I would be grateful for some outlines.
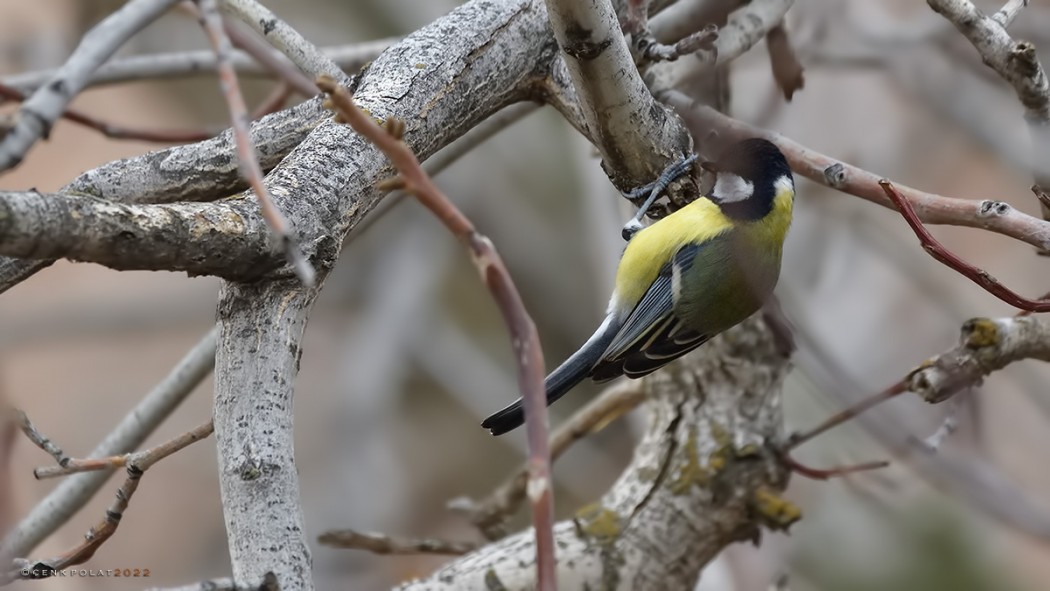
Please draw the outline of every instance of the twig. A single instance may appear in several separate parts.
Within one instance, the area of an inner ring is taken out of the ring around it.
[[[1037,301],[1026,298],[1009,289],[985,271],[972,265],[950,251],[934,237],[925,227],[909,201],[896,189],[890,181],[883,179],[879,183],[886,195],[896,206],[921,243],[924,250],[941,263],[955,270],[1001,300],[1017,308],[1033,312],[1050,312],[1050,301]]]
[[[550,453],[548,448],[543,356],[538,334],[500,257],[490,240],[478,233],[470,221],[441,193],[422,169],[414,154],[400,139],[399,122],[388,120],[383,128],[356,107],[348,90],[326,76],[318,79],[320,89],[329,94],[330,102],[337,112],[337,120],[349,123],[356,132],[366,137],[385,153],[399,171],[398,184],[413,194],[429,209],[467,246],[482,277],[500,308],[509,331],[518,366],[518,381],[525,403],[526,425],[530,459],[528,495],[532,504],[537,550],[537,586],[541,591],[554,590],[553,499],[550,471]]]
[[[999,11],[992,15],[991,19],[1004,28],[1008,28],[1019,14],[1023,8],[1028,6],[1030,0],[1008,0]]]
[[[617,418],[629,412],[643,402],[646,394],[642,382],[634,380],[625,380],[605,389],[600,395],[590,401],[557,429],[550,439],[551,461],[555,461],[577,441],[588,435],[598,431]],[[525,463],[485,498],[477,502],[453,503],[468,512],[472,524],[480,530],[488,539],[496,539],[504,535],[504,524],[518,509],[525,498],[529,464]]]
[[[112,124],[93,117],[73,108],[68,108],[61,114],[62,118],[100,132],[107,137],[115,139],[125,139],[164,143],[187,143],[205,140],[216,135],[219,131],[199,130],[155,130],[139,129]],[[25,97],[22,92],[13,87],[0,83],[0,96],[8,100],[23,101]]]
[[[217,329],[213,328],[176,365],[166,377],[136,405],[89,455],[99,457],[127,452],[139,446],[211,371],[215,360]],[[112,473],[108,470],[100,472],[74,475],[62,482],[30,511],[6,536],[0,549],[0,559],[27,554],[66,521],[98,491]]]
[[[783,23],[770,29],[766,37],[767,49],[774,79],[778,87],[787,101],[791,100],[795,92],[803,88],[804,84],[803,68],[798,60]]]
[[[330,76],[343,83],[349,80],[343,70],[308,41],[285,21],[279,18],[270,10],[255,0],[222,0],[221,9],[246,24],[262,36],[282,54],[291,60],[304,73],[311,79],[324,75]]]
[[[77,459],[66,457],[57,460],[59,465],[34,468],[34,477],[38,479],[52,478],[81,472],[94,471],[135,465],[154,457],[165,457],[211,434],[213,430],[211,421],[149,450],[132,453],[101,458]]]
[[[59,465],[66,465],[71,459],[63,451],[60,447],[38,431],[38,430],[29,419],[26,413],[19,409],[13,409],[16,424],[29,440],[35,445],[53,457]]]
[[[202,15],[201,20],[217,58],[220,82],[229,108],[241,171],[251,186],[260,206],[263,217],[279,241],[282,249],[302,284],[308,288],[314,285],[316,271],[302,253],[292,234],[286,219],[273,202],[263,181],[263,175],[250,138],[247,110],[234,70],[229,60],[231,49],[230,41],[223,29],[222,18],[218,10],[218,0],[199,0],[198,4]]]
[[[921,442],[925,449],[933,453],[937,452],[940,448],[944,441],[956,431],[958,427],[958,414],[960,406],[959,402],[961,398],[955,397],[951,399],[947,413],[942,422],[935,432],[927,438]]]
[[[129,82],[137,82],[147,79],[165,79],[213,74],[217,72],[217,62],[214,52],[210,50],[191,51],[140,55],[114,60],[98,69],[87,82],[87,87]],[[347,72],[357,71],[365,64],[375,59],[379,54],[398,40],[397,38],[387,38],[355,44],[322,48],[321,53]],[[55,70],[40,70],[2,77],[2,82],[24,93],[32,92],[47,82]],[[272,73],[243,51],[235,51],[231,57],[232,64],[239,74],[246,76],[264,76]]]
[[[785,452],[796,448],[831,429],[844,423],[854,418],[873,407],[908,391],[907,381],[903,380],[878,393],[863,399],[844,410],[837,413],[810,430],[800,433],[796,433],[789,437],[782,448]]]
[[[105,517],[86,533],[82,542],[66,552],[49,559],[34,561],[17,560],[18,567],[7,573],[6,580],[47,578],[52,575],[52,570],[59,570],[84,563],[92,557],[95,553],[116,531],[132,497],[136,492],[143,474],[154,464],[193,443],[209,436],[214,431],[210,421],[170,441],[154,448],[126,456],[124,461],[127,471],[127,476],[105,513]]]
[[[224,30],[234,45],[251,56],[265,68],[300,94],[306,97],[312,97],[317,93],[317,89],[309,77],[300,70],[282,54],[263,40],[246,31],[242,30],[242,25],[224,18],[223,23]]]
[[[790,456],[790,454],[785,453],[780,456],[781,461],[795,473],[810,479],[817,480],[827,480],[833,478],[842,477],[860,472],[881,469],[889,466],[891,462],[884,460],[879,460],[850,465],[840,466],[824,469],[813,468],[799,462]]]
[[[318,537],[319,543],[330,546],[340,548],[364,550],[377,554],[425,554],[462,555],[477,549],[478,544],[471,542],[456,542],[438,539],[415,539],[395,537],[384,534],[360,532],[349,529],[327,531]]]
[[[708,107],[695,104],[692,99],[680,92],[671,90],[663,93],[669,104],[673,105],[698,137],[703,137],[714,128],[728,138],[762,137],[776,144],[784,154],[794,172],[822,185],[853,195],[886,207],[894,206],[879,184],[882,177],[815,151],[777,133],[756,127],[724,115]],[[899,184],[894,186],[909,202],[924,223],[954,225],[985,229],[1020,240],[1043,250],[1050,250],[1050,223],[1019,211],[998,200],[973,200],[952,198],[926,192]]]
[[[85,87],[92,73],[133,35],[169,9],[178,0],[131,0],[90,30],[83,38],[71,57],[57,70],[48,83],[36,90],[30,98],[24,102],[18,112],[14,125],[0,141],[0,172],[17,166],[31,147],[39,138],[47,136],[53,124],[65,110],[70,101]]]

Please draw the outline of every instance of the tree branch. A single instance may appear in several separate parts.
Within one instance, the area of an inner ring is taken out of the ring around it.
[[[724,115],[710,108],[695,104],[686,96],[676,91],[667,91],[663,95],[678,111],[697,134],[705,134],[713,128],[732,140],[747,137],[762,137],[775,143],[784,153],[793,171],[815,182],[889,208],[894,206],[879,184],[882,177],[815,151],[777,133],[755,127]],[[930,193],[895,183],[895,187],[910,203],[921,220],[928,224],[943,224],[978,228],[988,230],[1014,238],[1044,250],[1050,249],[1050,223],[1019,211],[999,200],[973,200],[952,198]]]
[[[267,227],[254,200],[242,198],[216,203],[182,203],[162,205],[136,205],[116,203],[100,198],[29,192],[12,193],[0,192],[0,253],[14,257],[49,260],[60,258],[98,263],[120,270],[161,270],[184,271],[191,275],[212,275],[246,281],[254,280],[279,267],[284,257],[275,250]]]
[[[91,453],[91,458],[126,453],[138,447],[178,406],[212,370],[215,360],[217,329],[213,329],[179,361],[169,374],[135,406]],[[63,524],[99,490],[112,473],[112,468],[102,471],[74,475],[64,480],[41,501],[6,535],[0,548],[0,556],[5,560],[29,554],[39,543]]]
[[[17,166],[34,143],[42,137],[46,137],[55,121],[59,118],[73,98],[86,86],[91,74],[131,37],[169,9],[178,0],[131,0],[100,23],[85,35],[71,57],[55,73],[46,85],[39,88],[22,105],[18,111],[14,125],[0,140],[0,172]]]
[[[554,531],[559,548],[558,581],[567,588],[692,589],[703,566],[732,542],[756,538],[761,526],[784,529],[800,516],[797,509],[776,496],[786,486],[787,472],[768,447],[779,440],[781,421],[779,400],[781,383],[790,366],[765,323],[756,317],[716,338],[695,353],[644,379],[649,396],[650,423],[630,465],[600,502],[577,511],[575,519],[559,523]],[[426,578],[399,586],[402,591],[529,589],[536,585],[529,560],[534,552],[528,530],[485,547],[451,563]]]
[[[928,402],[935,403],[944,401],[967,388],[979,384],[984,377],[1016,361],[1027,359],[1035,359],[1050,362],[1050,319],[1044,316],[1020,316],[1000,319],[975,318],[964,323],[961,330],[960,343],[957,347],[929,359],[905,378],[908,388]]]
[[[141,55],[118,59],[104,65],[94,72],[88,81],[86,87],[109,85],[117,83],[217,74],[217,60],[213,51],[207,50]],[[396,38],[386,38],[356,44],[321,48],[320,52],[346,72],[356,72],[365,64],[375,59],[383,51],[399,40]],[[30,93],[46,83],[55,74],[56,70],[42,70],[4,76],[0,82],[24,93]],[[267,76],[273,72],[243,51],[233,51],[231,62],[238,74],[246,76]]]
[[[683,158],[692,151],[692,139],[673,114],[655,101],[638,74],[611,3],[601,0],[546,0],[551,24],[579,99],[579,106],[590,137],[603,156],[602,166],[614,184],[622,190],[629,190],[652,181],[670,164]]]

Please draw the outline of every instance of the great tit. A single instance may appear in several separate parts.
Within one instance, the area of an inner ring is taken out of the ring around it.
[[[783,154],[772,142],[755,138],[731,144],[718,161],[701,165],[716,175],[711,192],[632,235],[621,257],[606,318],[585,344],[545,379],[547,405],[551,404],[588,376],[599,383],[624,375],[632,379],[644,376],[691,351],[758,311],[778,281],[783,243],[791,221],[794,196],[794,178]],[[482,426],[496,436],[514,429],[525,422],[521,398],[483,421]]]

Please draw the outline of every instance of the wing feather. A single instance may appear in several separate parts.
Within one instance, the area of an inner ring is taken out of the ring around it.
[[[709,337],[684,326],[674,314],[674,303],[678,296],[681,274],[690,269],[701,246],[690,244],[679,249],[669,263],[664,266],[641,300],[629,316],[592,372],[592,378],[596,381],[604,381],[623,374],[633,378],[646,375],[703,344]]]

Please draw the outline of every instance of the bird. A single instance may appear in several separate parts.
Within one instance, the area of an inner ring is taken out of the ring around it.
[[[625,228],[625,237],[630,236],[617,268],[614,287],[604,320],[591,337],[544,380],[548,407],[586,378],[600,383],[622,376],[639,379],[697,348],[711,338],[743,321],[761,308],[778,281],[785,239],[791,222],[795,195],[794,177],[782,151],[769,140],[749,137],[729,145],[716,161],[700,164],[716,177],[710,192],[646,227],[629,231],[631,223]],[[521,398],[481,422],[492,435],[501,435],[523,425],[525,417]],[[647,205],[655,198],[655,188]]]

